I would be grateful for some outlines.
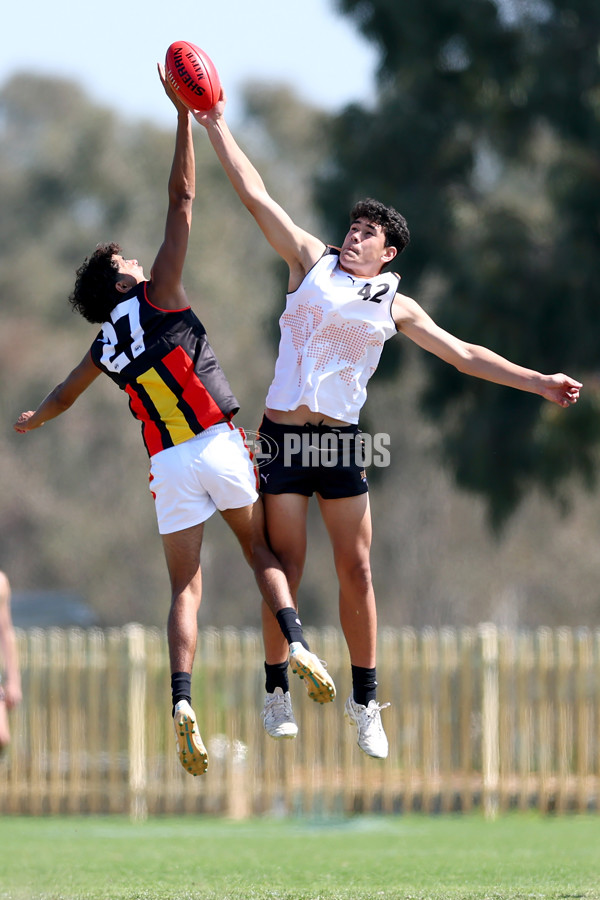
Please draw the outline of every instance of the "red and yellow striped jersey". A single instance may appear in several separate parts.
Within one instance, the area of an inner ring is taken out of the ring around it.
[[[150,456],[190,438],[224,418],[231,418],[239,410],[239,405],[208,341],[204,327],[190,307],[175,311],[163,310],[152,305],[147,296],[147,282],[141,282],[113,310],[109,321],[105,322],[90,349],[93,362],[128,394],[130,411],[141,423],[143,440]]]

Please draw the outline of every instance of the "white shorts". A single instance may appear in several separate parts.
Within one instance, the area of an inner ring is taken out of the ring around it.
[[[166,535],[204,522],[215,512],[244,507],[255,502],[258,498],[256,473],[243,431],[228,423],[220,423],[208,428],[195,437],[155,454],[150,460],[150,489],[155,501],[159,533]]]

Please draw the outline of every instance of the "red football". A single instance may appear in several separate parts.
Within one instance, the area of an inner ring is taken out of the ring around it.
[[[187,41],[176,41],[170,45],[166,53],[165,68],[166,77],[171,85],[185,105],[192,109],[208,111],[216,104],[220,97],[221,87],[219,76],[213,63],[207,54],[197,46]]]

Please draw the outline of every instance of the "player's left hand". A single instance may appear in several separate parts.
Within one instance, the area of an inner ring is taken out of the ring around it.
[[[227,99],[222,85],[219,99],[215,105],[209,110],[205,111],[199,110],[193,110],[192,113],[198,123],[205,126],[212,121],[216,121],[221,118],[224,114]]]

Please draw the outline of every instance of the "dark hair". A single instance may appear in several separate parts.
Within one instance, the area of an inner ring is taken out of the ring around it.
[[[73,310],[77,311],[88,321],[94,323],[102,323],[107,321],[120,296],[116,288],[116,283],[118,279],[118,267],[114,260],[114,256],[120,254],[122,248],[116,243],[106,243],[98,245],[95,251],[76,271],[76,280],[73,292],[69,298]]]
[[[385,246],[395,246],[399,255],[403,251],[410,241],[410,233],[405,218],[397,210],[371,198],[367,198],[356,203],[352,209],[350,215],[351,224],[362,217],[374,224],[380,225],[385,235]]]

